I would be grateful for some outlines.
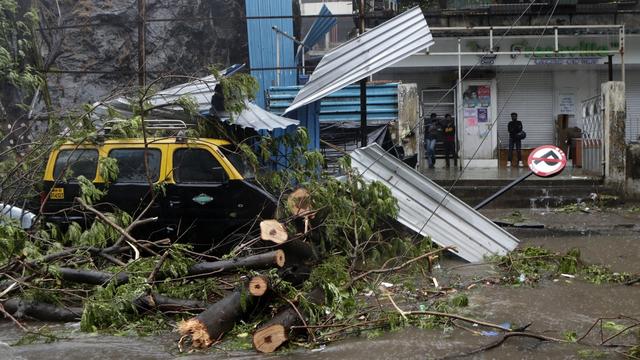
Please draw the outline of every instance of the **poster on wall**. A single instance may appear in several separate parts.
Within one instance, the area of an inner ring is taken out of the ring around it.
[[[477,114],[478,122],[481,123],[487,123],[488,121],[488,108],[484,107],[477,109]]]
[[[575,94],[572,92],[561,92],[559,98],[559,113],[562,114],[575,115]]]
[[[463,115],[465,127],[465,134],[481,137],[485,137],[488,133],[485,128],[489,121],[489,108],[491,105],[491,88],[487,85],[473,85],[471,86],[467,86],[463,94],[463,99],[464,113]],[[478,127],[482,125],[482,130]]]

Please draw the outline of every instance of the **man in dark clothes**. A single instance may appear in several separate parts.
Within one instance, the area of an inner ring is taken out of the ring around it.
[[[431,113],[430,118],[425,125],[425,139],[424,144],[427,156],[428,163],[428,167],[432,169],[435,167],[435,160],[436,162],[435,151],[436,143],[440,129],[440,125],[438,121],[436,113]]]
[[[507,167],[511,167],[513,149],[516,148],[518,162],[518,166],[523,166],[521,148],[521,139],[518,134],[523,131],[523,127],[522,122],[517,119],[518,115],[519,114],[515,113],[511,113],[511,120],[508,124],[509,142],[509,149],[507,163]]]
[[[450,114],[446,114],[445,117],[443,129],[443,136],[445,156],[446,166],[448,169],[450,166],[450,162],[449,160],[450,154],[453,158],[454,162],[454,166],[457,166],[457,155],[455,137],[455,125],[453,120]]]

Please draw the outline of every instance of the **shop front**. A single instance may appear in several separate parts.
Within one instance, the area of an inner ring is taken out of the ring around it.
[[[449,112],[455,119],[458,156],[465,160],[458,164],[482,167],[505,166],[509,137],[507,128],[511,113],[517,113],[528,136],[522,142],[523,149],[532,149],[543,144],[558,144],[566,139],[567,127],[574,136],[582,130],[581,102],[599,94],[601,83],[609,79],[609,55],[611,55],[613,80],[620,81],[622,77],[626,77],[629,114],[628,129],[632,131],[640,118],[640,81],[629,81],[640,77],[640,36],[626,36],[625,43],[624,73],[619,50],[621,45],[617,27],[613,27],[613,32],[603,35],[561,35],[544,37],[536,36],[438,38],[429,53],[415,55],[377,75],[375,79],[395,80],[416,83],[421,90],[422,112],[425,117],[434,112],[442,119]],[[455,85],[462,79],[460,89]]]

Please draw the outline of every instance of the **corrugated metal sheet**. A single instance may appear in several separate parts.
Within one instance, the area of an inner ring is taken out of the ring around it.
[[[327,96],[321,100],[320,118],[320,122],[329,122],[360,121],[360,111],[359,86],[355,85],[346,87]],[[387,122],[396,120],[398,115],[398,83],[389,83],[387,84],[368,84],[367,89],[367,118],[369,123],[373,124],[377,122]],[[296,95],[302,87],[300,86],[292,86],[288,87],[270,87],[267,94],[267,108],[271,111],[277,114],[282,114],[291,104]]]
[[[286,113],[326,96],[424,49],[429,47],[434,43],[432,36],[422,12],[418,6],[374,28],[334,49],[325,55],[310,77],[309,81],[298,94],[293,103],[285,112]]]
[[[273,25],[290,35],[294,35],[292,14],[292,0],[245,0],[246,8],[249,54],[251,74],[258,80],[260,87],[256,97],[256,103],[261,107],[265,108],[264,92],[271,86],[276,86],[277,73],[275,69],[277,65],[277,57],[276,34],[272,29]],[[281,37],[280,42],[280,69],[280,85],[296,85],[297,70],[296,69],[294,45],[292,41]],[[254,19],[250,17],[275,17]]]
[[[246,128],[252,128],[256,130],[265,130],[284,129],[292,125],[299,125],[299,121],[292,119],[279,116],[272,113],[261,108],[257,105],[250,102],[246,102],[246,108],[233,122],[233,124]],[[223,118],[222,121],[229,121],[229,118]]]
[[[425,236],[430,236],[434,242],[441,246],[455,246],[458,250],[457,255],[470,262],[482,261],[484,256],[495,254],[503,255],[512,250],[518,245],[518,240],[453,195],[447,193],[443,188],[394,157],[388,154],[376,143],[364,148],[360,148],[351,154],[352,164],[369,181],[380,181],[390,188],[399,205],[399,222]]]
[[[337,19],[335,17],[331,17],[332,14],[325,4],[323,5],[319,13],[319,17],[314,21],[305,37],[302,42],[304,43],[305,53],[309,50],[321,40],[327,32],[328,33],[337,23]],[[300,56],[299,51],[298,51],[296,56]]]
[[[156,109],[146,116],[149,119],[179,119],[188,120],[189,117],[180,106],[169,104],[175,104],[181,96],[188,96],[195,101],[199,112],[208,112],[211,105],[211,100],[215,87],[218,82],[213,75],[211,75],[190,82],[174,86],[170,88],[159,91],[149,98],[148,102],[153,106],[164,106],[161,108]],[[96,103],[93,115],[99,118],[108,116],[109,108],[117,111],[123,117],[128,118],[134,115],[131,110],[131,101],[123,97],[119,97],[103,104]]]

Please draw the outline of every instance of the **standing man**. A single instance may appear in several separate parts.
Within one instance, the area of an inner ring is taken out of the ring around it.
[[[522,139],[523,127],[522,122],[518,120],[518,114],[514,112],[515,113],[511,113],[511,120],[508,124],[509,142],[509,150],[508,155],[507,168],[511,166],[512,158],[512,154],[515,144],[516,152],[517,152],[518,166],[523,166],[521,150],[521,143]]]
[[[424,144],[427,156],[429,169],[433,169],[435,166],[435,160],[436,162],[435,151],[436,145],[439,129],[439,124],[436,113],[431,113],[430,118],[427,122],[425,126],[425,140]]]
[[[446,167],[449,168],[450,164],[449,157],[452,156],[454,161],[454,167],[457,167],[457,155],[455,137],[455,125],[453,120],[450,114],[446,114],[443,129],[443,136],[445,155]]]

